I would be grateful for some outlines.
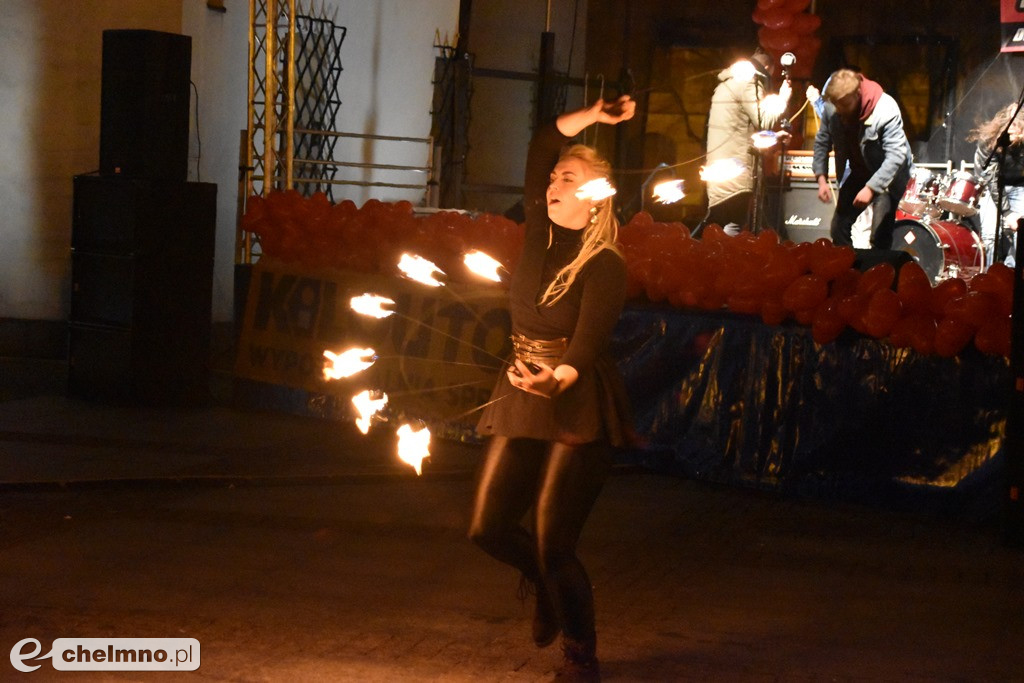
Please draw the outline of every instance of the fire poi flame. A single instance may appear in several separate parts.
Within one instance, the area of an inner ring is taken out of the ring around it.
[[[411,255],[403,252],[397,267],[409,278],[426,285],[435,287],[439,287],[444,284],[434,277],[434,273],[446,274],[432,262],[417,255]]]
[[[500,282],[501,279],[497,272],[499,268],[504,268],[501,263],[487,254],[477,250],[472,250],[465,253],[463,258],[463,262],[470,271],[477,275],[495,282]]]
[[[762,111],[771,116],[780,116],[786,109],[788,102],[779,93],[772,93],[763,97],[760,102],[760,106]]]
[[[331,361],[331,364],[324,367],[324,377],[329,380],[344,378],[351,376],[368,368],[376,361],[375,351],[371,348],[352,348],[337,354],[327,349],[323,353],[324,357]]]
[[[616,193],[616,189],[612,186],[606,178],[600,177],[586,182],[577,189],[575,196],[582,200],[586,200],[599,201],[612,196]]]
[[[674,179],[661,182],[654,186],[652,193],[653,198],[660,203],[669,204],[677,202],[683,199],[685,195],[684,190],[684,181],[680,179]]]
[[[701,168],[700,173],[701,179],[708,183],[723,182],[737,178],[745,169],[745,165],[741,162],[733,158],[717,160]]]
[[[350,301],[350,306],[352,310],[363,315],[371,316],[379,319],[387,317],[394,314],[394,311],[384,309],[383,306],[395,304],[395,301],[382,296],[365,293],[363,295],[352,297]]]
[[[397,452],[399,459],[413,467],[418,475],[422,475],[422,460],[429,457],[430,431],[425,427],[415,431],[410,424],[404,424],[397,430],[398,440]]]
[[[388,404],[388,397],[386,393],[380,392],[380,398],[374,398],[373,393],[368,389],[352,397],[352,402],[359,414],[355,422],[357,427],[364,435],[368,433],[373,417],[381,411]]]
[[[775,132],[768,130],[764,130],[753,133],[751,136],[753,146],[758,149],[768,149],[774,146],[777,142],[777,136]]]
[[[741,81],[749,81],[753,79],[757,70],[752,63],[748,60],[743,59],[736,62],[730,66],[730,74],[732,78]]]

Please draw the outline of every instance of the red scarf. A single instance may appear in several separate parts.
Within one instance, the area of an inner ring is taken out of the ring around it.
[[[862,77],[860,88],[860,108],[859,121],[864,121],[870,116],[881,97],[883,90],[881,86],[876,82]]]

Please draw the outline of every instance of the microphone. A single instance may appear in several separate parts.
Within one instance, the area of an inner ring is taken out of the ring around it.
[[[784,79],[789,79],[789,67],[796,63],[796,56],[791,52],[787,52],[780,56],[780,63],[782,66],[782,74]]]

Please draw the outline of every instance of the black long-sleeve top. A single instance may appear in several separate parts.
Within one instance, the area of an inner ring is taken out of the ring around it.
[[[477,428],[481,433],[578,443],[606,439],[617,445],[625,443],[632,433],[624,385],[608,349],[610,337],[625,301],[626,273],[623,257],[611,249],[600,250],[584,266],[569,289],[554,305],[538,305],[539,299],[558,271],[578,254],[584,232],[553,225],[547,215],[546,194],[551,172],[567,139],[554,124],[539,128],[530,144],[524,181],[525,233],[523,252],[510,283],[509,304],[513,332],[539,341],[568,337],[568,349],[559,363],[573,366],[579,374],[578,381],[551,400],[513,388],[503,372],[492,394],[492,403],[484,410]]]

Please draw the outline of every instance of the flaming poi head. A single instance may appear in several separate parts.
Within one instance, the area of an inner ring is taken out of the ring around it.
[[[354,406],[359,414],[355,421],[357,427],[364,435],[368,433],[373,417],[377,415],[387,404],[388,398],[387,394],[383,392],[372,392],[368,389],[352,397],[352,402]]]
[[[575,193],[576,198],[583,200],[600,201],[616,194],[616,190],[610,183],[607,178],[599,177],[591,180],[580,186]]]
[[[756,69],[752,62],[745,59],[741,59],[730,66],[730,76],[739,81],[749,81],[753,79],[756,73]]]
[[[659,203],[670,204],[677,202],[683,199],[685,195],[684,188],[684,181],[681,179],[674,179],[661,182],[654,186],[652,193],[653,198]]]
[[[751,136],[752,143],[755,148],[760,150],[769,149],[777,144],[777,134],[773,131],[767,130],[764,130],[753,133]]]
[[[501,280],[497,270],[504,267],[501,263],[487,254],[477,250],[472,250],[465,253],[463,257],[463,262],[470,271],[479,276],[499,283]]]
[[[408,278],[429,286],[439,287],[444,284],[434,277],[434,273],[445,275],[434,263],[417,255],[411,255],[404,252],[401,256],[398,267]]]
[[[325,379],[331,380],[349,377],[370,367],[377,359],[375,351],[371,348],[352,348],[339,353],[335,353],[329,350],[324,350],[323,355],[331,362],[325,366],[323,371]]]
[[[775,117],[781,116],[785,111],[788,104],[787,100],[777,93],[773,93],[764,96],[760,101],[761,110],[767,115]]]
[[[708,183],[725,182],[734,179],[743,173],[746,167],[743,163],[733,158],[717,160],[700,169],[700,175],[701,179]]]
[[[394,314],[394,311],[384,309],[383,306],[395,304],[395,301],[382,296],[365,293],[359,296],[352,297],[350,301],[350,306],[352,310],[358,313],[380,319]]]
[[[397,452],[399,459],[413,467],[418,475],[422,475],[422,460],[429,457],[430,431],[425,426],[415,431],[410,424],[404,424],[397,431],[398,439]]]

